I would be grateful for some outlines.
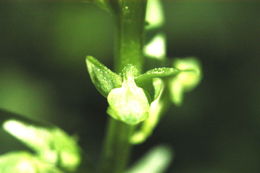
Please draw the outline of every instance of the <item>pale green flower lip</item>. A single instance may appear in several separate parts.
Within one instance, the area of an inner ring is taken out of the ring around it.
[[[134,77],[131,76],[124,80],[121,87],[112,89],[107,98],[108,99],[109,107],[107,112],[114,118],[126,123],[130,125],[135,125],[143,121],[148,117],[149,111],[149,103],[147,98],[143,89],[137,86],[134,80]]]

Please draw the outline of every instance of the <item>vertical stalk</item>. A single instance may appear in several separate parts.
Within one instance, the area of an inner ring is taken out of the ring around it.
[[[139,71],[142,71],[143,59],[143,48],[144,28],[144,24],[146,5],[146,0],[122,0],[121,3],[118,14],[116,17],[117,27],[118,28],[117,35],[117,49],[115,59],[115,68],[117,72],[121,72],[125,65],[130,64],[134,65]]]
[[[124,67],[128,64],[133,64],[141,73],[143,64],[143,45],[144,29],[146,5],[146,0],[110,0],[110,1],[114,8],[115,12],[115,16],[117,28],[117,35],[115,57],[114,61],[115,65],[115,71],[121,72]],[[130,153],[131,146],[129,142],[129,138],[132,133],[134,126],[128,125],[116,120],[109,118],[105,141],[103,154],[99,170],[102,173],[123,173],[127,165]]]
[[[129,158],[130,148],[131,147],[129,143],[129,137],[131,134],[133,127],[129,126],[126,124],[122,123],[119,121],[112,119],[114,118],[109,118],[108,123],[106,134],[107,135],[105,140],[104,147],[103,156],[99,171],[99,173],[122,173],[126,166]]]

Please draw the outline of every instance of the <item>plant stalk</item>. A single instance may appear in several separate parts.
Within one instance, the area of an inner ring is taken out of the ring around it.
[[[142,73],[143,59],[143,45],[145,18],[146,4],[146,0],[109,0],[113,1],[113,5],[115,14],[116,24],[117,29],[115,59],[114,58],[115,70],[116,72],[120,73],[124,67],[128,64],[132,64]],[[129,139],[135,127],[126,124],[116,120],[112,118],[109,118],[108,123],[104,145],[99,172],[102,173],[123,173],[127,165],[130,156],[131,144],[129,143]]]

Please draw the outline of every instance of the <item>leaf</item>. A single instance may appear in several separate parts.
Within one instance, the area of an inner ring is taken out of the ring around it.
[[[3,122],[3,129],[7,132],[15,137],[29,147],[34,150],[41,159],[46,162],[52,164],[56,165],[70,171],[74,170],[79,166],[80,162],[80,149],[77,144],[75,138],[68,136],[65,132],[60,129],[56,127],[46,128],[25,123],[25,122],[14,119],[10,119]]]
[[[136,163],[135,163],[133,167],[129,169],[126,173],[164,173],[169,165],[171,160],[172,160],[172,153],[171,151],[168,147],[164,146],[157,146],[150,151],[140,160]]]
[[[153,79],[158,78],[165,78],[172,77],[178,74],[179,72],[180,71],[174,68],[164,67],[160,67],[162,68],[155,68],[146,72],[145,73],[140,75],[135,78],[136,84],[141,87],[146,91],[149,93],[150,98],[151,102],[156,99],[155,94],[155,89],[153,85]]]
[[[5,154],[0,156],[0,172],[3,173],[61,173],[63,172],[56,168],[55,169],[54,165],[47,163],[39,159],[33,155],[27,152],[23,151],[15,151],[17,152],[13,152]]]
[[[97,89],[103,96],[107,97],[108,93],[113,89],[121,86],[122,82],[122,80],[120,76],[113,72],[93,57],[91,56],[87,56],[86,61],[88,71],[90,75],[90,77],[93,83]]]
[[[123,74],[122,74],[124,79],[121,87],[119,88],[112,89],[107,98],[109,104],[108,113],[110,115],[114,118],[130,125],[135,125],[143,121],[147,118],[149,109],[149,103],[147,98],[143,89],[137,86],[134,80],[134,76],[138,73],[137,72],[133,66],[128,66],[127,69],[123,70]]]
[[[135,79],[137,83],[139,83],[145,80],[150,80],[154,78],[161,78],[170,77],[178,74],[179,72],[179,70],[175,68],[163,67],[159,68],[155,68],[148,71],[141,75],[140,75]]]
[[[186,92],[191,90],[196,87],[199,83],[202,77],[201,70],[201,66],[199,62],[196,58],[192,57],[187,57],[189,58],[177,59],[174,61],[173,66],[174,67],[180,70],[180,72],[176,77],[171,79],[169,82],[170,93],[172,102],[176,104],[177,106],[181,105],[181,104],[183,100],[183,94]]]

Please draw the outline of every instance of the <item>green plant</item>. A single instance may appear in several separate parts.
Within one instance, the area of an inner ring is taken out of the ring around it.
[[[78,170],[77,169],[82,161],[82,150],[78,145],[75,138],[68,135],[62,130],[52,125],[40,123],[28,120],[14,114],[4,111],[0,112],[2,116],[1,120],[3,129],[33,150],[33,152],[23,151],[12,152],[0,156],[0,172],[24,172],[28,173],[41,172],[95,172],[96,168],[99,173],[137,173],[152,172],[157,173],[164,172],[170,162],[171,156],[171,150],[163,146],[156,147],[132,167],[127,170],[127,165],[132,146],[144,142],[151,134],[171,102],[178,106],[182,103],[184,93],[194,88],[199,82],[201,78],[201,68],[199,63],[194,57],[176,58],[172,61],[166,58],[166,36],[160,29],[164,22],[163,10],[160,0],[95,0],[96,3],[114,16],[117,32],[117,38],[114,58],[115,70],[113,71],[108,68],[92,56],[87,56],[86,61],[87,69],[93,83],[99,92],[106,98],[109,105],[106,113],[110,116],[100,163],[94,168],[89,165]],[[150,70],[149,65],[157,67]],[[149,34],[153,36],[150,38],[145,38]]]

